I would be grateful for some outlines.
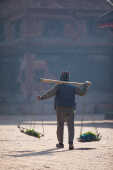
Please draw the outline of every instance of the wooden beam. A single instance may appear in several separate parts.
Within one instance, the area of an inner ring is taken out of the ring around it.
[[[87,83],[88,86],[92,85],[91,84],[91,82],[89,81],[79,83],[81,82],[72,82],[66,81],[54,80],[50,79],[40,78],[40,81],[46,83],[60,84],[71,84],[77,86],[81,86]]]

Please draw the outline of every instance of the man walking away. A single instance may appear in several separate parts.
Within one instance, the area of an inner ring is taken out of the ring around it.
[[[73,86],[75,85],[65,84],[67,83],[60,84],[55,86],[43,95],[41,96],[37,96],[37,99],[40,100],[47,99],[51,97],[55,96],[55,100],[54,101],[56,113],[57,119],[57,134],[58,144],[56,144],[56,147],[58,148],[62,148],[64,147],[63,140],[64,128],[64,124],[65,120],[67,122],[68,130],[68,138],[69,150],[75,149],[74,148],[73,142],[74,138],[74,112],[76,108],[75,96],[77,95],[81,96],[85,95],[88,89],[88,87],[92,84],[89,82],[85,82],[81,87]],[[60,78],[61,81],[69,81],[69,72],[62,72]]]

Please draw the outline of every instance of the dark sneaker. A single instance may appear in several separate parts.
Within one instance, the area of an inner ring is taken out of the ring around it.
[[[55,147],[60,148],[64,148],[64,144],[59,144],[61,143],[55,145],[57,146]]]
[[[73,150],[74,149],[74,145],[73,144],[69,144],[69,150]]]

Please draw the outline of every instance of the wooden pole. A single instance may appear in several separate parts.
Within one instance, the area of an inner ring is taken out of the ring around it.
[[[45,83],[49,83],[60,84],[71,84],[77,86],[75,85],[80,86],[81,86],[87,83],[89,87],[91,84],[91,82],[89,81],[83,82],[85,83],[73,82],[66,81],[54,80],[50,79],[40,78],[40,81]]]

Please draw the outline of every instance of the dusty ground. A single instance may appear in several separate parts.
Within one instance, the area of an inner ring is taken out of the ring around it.
[[[55,119],[48,115],[48,120],[44,121],[45,136],[40,139],[28,136],[20,132],[16,125],[19,118],[23,118],[23,116],[20,117],[12,115],[13,116],[0,116],[0,170],[57,170],[113,170],[113,121],[104,121],[100,118],[95,122],[95,126],[97,126],[99,130],[102,135],[101,141],[97,142],[81,143],[77,141],[80,133],[80,122],[78,121],[75,122],[75,139],[74,141],[75,149],[71,151],[68,150],[67,137],[67,128],[65,125],[65,129],[64,140],[65,148],[61,149],[56,149],[55,145],[57,141],[56,136],[56,123]],[[83,130],[86,131],[88,130],[92,131],[96,130],[92,126],[92,122],[86,121]],[[34,127],[41,129],[41,124]]]

